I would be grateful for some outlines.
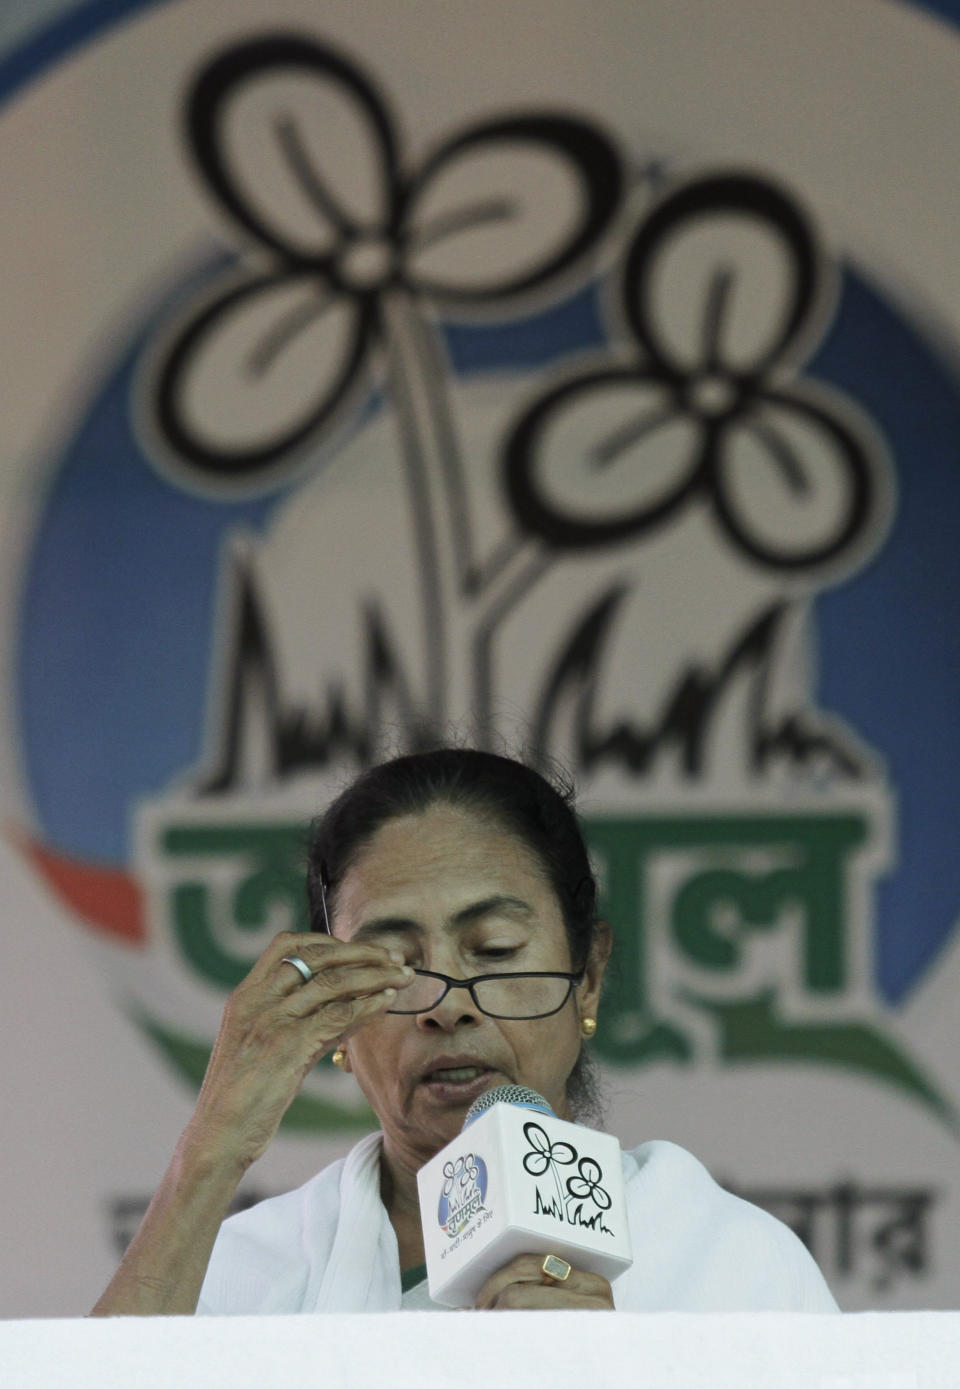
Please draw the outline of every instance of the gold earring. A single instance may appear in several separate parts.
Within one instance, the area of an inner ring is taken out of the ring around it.
[[[347,1059],[345,1051],[339,1046],[332,1055],[332,1061],[335,1066],[342,1070],[346,1070],[347,1064]]]
[[[587,1016],[581,1019],[580,1025],[582,1036],[587,1039],[591,1038],[595,1035],[597,1028],[597,1022],[595,1018]]]

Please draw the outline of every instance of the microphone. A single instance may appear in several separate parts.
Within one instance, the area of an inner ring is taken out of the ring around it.
[[[477,1097],[468,1111],[460,1134],[419,1170],[417,1180],[431,1300],[450,1307],[471,1306],[490,1275],[520,1253],[557,1254],[580,1269],[601,1274],[611,1281],[633,1264],[619,1144],[615,1137],[559,1119],[543,1096],[521,1085],[502,1085]]]

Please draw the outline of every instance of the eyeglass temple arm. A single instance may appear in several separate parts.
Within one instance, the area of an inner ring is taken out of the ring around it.
[[[319,874],[321,902],[325,932],[331,936],[333,935],[329,918],[327,902],[327,891],[329,887],[329,876],[327,870],[326,863],[321,861]]]

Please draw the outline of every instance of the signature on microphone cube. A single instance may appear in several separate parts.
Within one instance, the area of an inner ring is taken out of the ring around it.
[[[488,1277],[519,1253],[557,1253],[577,1267],[613,1280],[632,1263],[619,1143],[616,1138],[516,1104],[494,1103],[418,1172],[418,1186],[431,1300],[452,1307],[470,1306]]]

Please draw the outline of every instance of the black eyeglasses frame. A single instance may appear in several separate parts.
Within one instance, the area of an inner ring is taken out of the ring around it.
[[[417,1016],[434,1011],[453,988],[464,988],[469,991],[475,1007],[486,1016],[509,1021],[536,1020],[552,1016],[561,1010],[567,1003],[575,987],[582,983],[585,972],[539,971],[499,972],[484,974],[466,979],[457,979],[436,971],[420,969],[414,969],[414,974],[421,977],[438,979],[446,985],[443,993],[427,1008],[412,1010],[392,1008],[385,1012],[407,1016]],[[474,986],[485,981],[515,979],[522,978],[555,978],[568,980],[567,991],[559,1004],[548,1012],[520,1016],[492,1013],[481,1005],[476,995]]]
[[[437,978],[446,985],[443,993],[427,1008],[415,1010],[387,1009],[388,1013],[405,1016],[418,1016],[433,1011],[453,988],[467,988],[476,1008],[485,1016],[508,1021],[537,1020],[555,1015],[566,1005],[574,989],[582,983],[586,970],[577,972],[545,971],[496,972],[460,980],[436,971],[415,969],[414,974],[421,977]],[[474,986],[479,983],[494,979],[500,980],[518,978],[560,978],[568,980],[568,989],[561,1002],[547,1013],[540,1013],[520,1018],[492,1013],[483,1008],[476,996]],[[329,879],[325,863],[321,862],[319,877],[324,932],[332,936],[327,904],[326,892],[329,886]]]

